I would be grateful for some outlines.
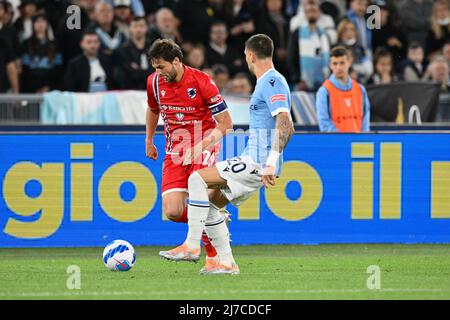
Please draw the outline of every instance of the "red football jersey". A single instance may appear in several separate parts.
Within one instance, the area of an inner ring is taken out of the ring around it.
[[[184,65],[184,75],[180,81],[171,83],[167,82],[155,72],[148,77],[147,88],[148,106],[152,109],[159,109],[164,123],[164,128],[166,139],[166,154],[178,153],[180,148],[179,144],[186,139],[186,133],[190,136],[192,146],[202,140],[210,131],[216,127],[216,122],[212,116],[218,114],[226,110],[226,105],[218,89],[212,79],[206,73]]]

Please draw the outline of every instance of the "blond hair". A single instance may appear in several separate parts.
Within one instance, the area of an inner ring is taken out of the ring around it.
[[[438,22],[437,15],[437,6],[442,5],[446,7],[450,17],[450,8],[449,4],[447,0],[438,0],[434,3],[433,7],[431,23],[431,28],[434,34],[437,39],[441,39],[444,35],[443,34],[442,29]],[[447,25],[447,29],[450,33],[450,24]]]

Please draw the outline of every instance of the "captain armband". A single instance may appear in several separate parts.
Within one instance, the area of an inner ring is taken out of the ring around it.
[[[225,102],[226,101],[222,101],[218,103],[213,105],[209,106],[209,108],[213,116],[217,115],[227,110],[228,108]]]

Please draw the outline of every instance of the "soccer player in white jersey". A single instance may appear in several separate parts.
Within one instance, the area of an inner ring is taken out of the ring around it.
[[[189,232],[184,243],[173,250],[174,254],[173,260],[180,260],[180,254],[185,261],[190,259],[197,260],[200,253],[200,241],[204,228],[218,253],[218,260],[207,260],[205,266],[200,270],[200,274],[240,274],[239,268],[233,257],[230,244],[228,228],[218,208],[224,207],[230,202],[237,207],[261,187],[274,186],[276,177],[280,175],[282,164],[282,152],[287,145],[294,131],[290,113],[291,105],[290,91],[286,80],[279,72],[274,69],[273,58],[274,45],[272,40],[266,35],[258,34],[247,40],[244,51],[249,69],[257,77],[257,83],[250,104],[250,134],[248,144],[241,156],[218,163],[214,166],[196,171],[190,175],[188,183],[189,196],[188,217]],[[208,197],[208,189],[215,190]]]

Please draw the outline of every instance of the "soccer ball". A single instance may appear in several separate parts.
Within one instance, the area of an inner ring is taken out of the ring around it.
[[[134,249],[132,245],[126,241],[122,240],[114,240],[106,246],[103,252],[103,261],[105,265],[109,270],[114,271],[127,271],[132,268],[136,261],[136,254]]]

